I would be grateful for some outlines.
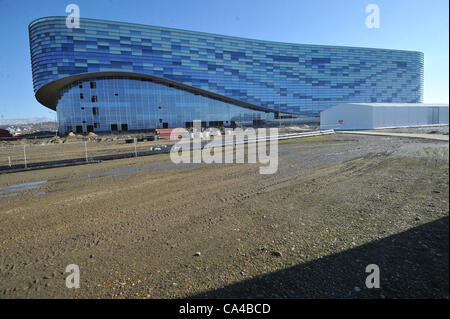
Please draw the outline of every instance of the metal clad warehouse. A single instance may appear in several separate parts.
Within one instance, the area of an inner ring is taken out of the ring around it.
[[[386,128],[437,125],[448,125],[449,121],[449,105],[439,104],[394,103],[343,103],[323,111],[320,114],[320,125],[321,129],[349,130]]]

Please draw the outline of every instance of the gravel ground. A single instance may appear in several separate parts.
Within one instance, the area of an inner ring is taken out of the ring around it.
[[[449,126],[447,125],[441,125],[437,126],[433,126],[415,127],[395,128],[387,129],[381,129],[380,131],[392,132],[399,133],[405,133],[426,134],[449,134]]]
[[[335,134],[337,135],[284,141],[279,144],[279,169],[275,175],[259,175],[259,164],[194,164],[177,166],[165,155],[110,161],[91,165],[0,175],[0,298],[7,298],[253,298],[448,298],[448,143],[402,138]],[[65,285],[65,266],[76,263],[80,268],[81,289],[68,289]],[[380,268],[381,289],[365,288],[365,266],[376,263]],[[13,186],[29,182],[34,184]]]

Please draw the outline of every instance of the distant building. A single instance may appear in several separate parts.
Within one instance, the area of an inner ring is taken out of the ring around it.
[[[348,130],[369,129],[404,127],[439,125],[449,124],[449,105],[437,104],[394,103],[344,103],[320,112],[320,129]]]
[[[60,134],[72,131],[76,133],[139,130],[152,128],[189,127],[194,120],[202,120],[202,126],[231,126],[235,124],[257,124],[280,118],[317,115],[323,110],[344,102],[398,102],[421,103],[423,94],[423,52],[368,48],[284,43],[258,40],[154,26],[84,18],[80,18],[80,28],[67,28],[66,17],[46,17],[31,21],[29,28],[33,81],[36,98],[40,103],[57,112]]]

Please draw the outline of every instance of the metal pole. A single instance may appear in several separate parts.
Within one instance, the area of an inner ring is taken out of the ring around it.
[[[25,168],[27,168],[27,164],[26,151],[25,146],[26,148],[25,144],[23,147],[24,153],[24,164]]]
[[[88,158],[87,147],[87,141],[85,141],[85,152],[86,162],[88,162]]]
[[[134,143],[135,153],[135,157],[137,157],[137,144],[136,146],[137,142],[137,138],[134,138]]]

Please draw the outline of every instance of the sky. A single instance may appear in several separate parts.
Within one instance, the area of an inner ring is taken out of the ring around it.
[[[46,16],[66,16],[65,9],[67,5],[73,3],[79,5],[81,17],[104,19],[176,28],[263,40],[297,43],[369,47],[421,51],[425,56],[424,103],[449,103],[449,0],[253,0],[66,0],[0,0],[0,37],[1,41],[0,60],[0,119],[10,119],[40,117],[56,118],[54,112],[38,103],[34,97],[27,26],[34,19]],[[367,28],[365,22],[367,15],[365,9],[368,4],[377,4],[380,10],[380,28]]]

